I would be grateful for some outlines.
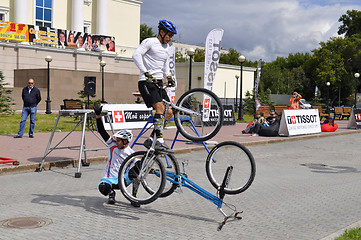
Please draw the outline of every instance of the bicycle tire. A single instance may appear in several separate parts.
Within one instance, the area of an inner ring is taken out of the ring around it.
[[[166,180],[165,186],[162,193],[161,193],[159,197],[166,197],[172,194],[179,185],[168,180],[170,179],[177,181],[172,176],[176,175],[180,175],[181,173],[178,162],[173,154],[163,154],[163,158],[159,158],[163,165],[164,165],[165,169],[167,175],[166,176],[167,182]],[[166,158],[166,156],[168,158],[168,162]]]
[[[166,179],[166,173],[163,165],[158,158],[151,154],[148,158],[150,157],[149,164],[146,171],[143,165],[145,156],[147,155],[147,151],[138,151],[128,156],[123,162],[120,167],[118,177],[118,184],[121,191],[125,198],[132,202],[142,204],[148,204],[156,200],[163,191],[165,185]],[[137,192],[138,193],[134,194],[134,189],[137,185]],[[141,172],[141,167],[145,171],[143,175]],[[150,189],[153,191],[148,191]]]
[[[223,119],[224,113],[222,104],[219,98],[212,91],[202,88],[196,88],[188,91],[183,94],[178,100],[176,106],[188,109],[198,113],[195,115],[187,114],[183,112],[178,110],[174,111],[174,117],[177,128],[182,135],[186,138],[193,141],[198,142],[209,140],[217,134],[221,128],[223,123]],[[210,116],[208,121],[202,121],[202,115],[204,112],[202,103],[205,96],[210,98],[211,106],[211,110],[207,116]],[[189,122],[181,120],[185,118],[188,118],[192,121],[193,125],[192,127]]]
[[[232,174],[229,183],[229,185],[225,187],[224,192],[227,194],[238,194],[248,189],[251,185],[254,180],[256,171],[256,167],[253,155],[251,153],[246,147],[239,143],[231,141],[228,141],[217,144],[211,151],[207,156],[206,165],[206,170],[207,176],[212,185],[217,189],[220,187],[224,178],[224,175],[228,166],[233,166]]]

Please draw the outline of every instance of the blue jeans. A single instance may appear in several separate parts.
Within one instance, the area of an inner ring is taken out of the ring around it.
[[[30,113],[30,121],[29,136],[33,135],[34,130],[35,126],[35,121],[37,109],[37,107],[23,107],[21,119],[20,125],[20,129],[18,133],[18,136],[23,136],[26,123],[26,121]]]

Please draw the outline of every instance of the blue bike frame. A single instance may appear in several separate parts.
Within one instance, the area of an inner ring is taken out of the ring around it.
[[[205,190],[187,178],[184,174],[180,175],[177,175],[173,173],[167,172],[167,177],[166,179],[171,182],[178,185],[183,186],[189,189],[215,204],[219,208],[221,208],[222,207],[223,199],[221,199]],[[180,182],[175,180],[176,179],[181,180]],[[224,212],[222,211],[221,211],[222,213]]]

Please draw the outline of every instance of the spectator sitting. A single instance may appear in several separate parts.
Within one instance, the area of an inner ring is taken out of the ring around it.
[[[326,124],[333,126],[334,126],[334,119],[331,117],[327,118],[326,121],[325,119],[323,123],[321,123],[321,125]]]
[[[260,124],[264,124],[266,121],[263,116],[265,114],[262,112],[258,113],[256,113],[256,116],[254,120],[250,123],[248,125],[245,130],[242,131],[242,133],[248,133],[253,132],[253,130],[257,123]]]
[[[274,124],[278,119],[277,115],[276,115],[275,111],[270,111],[270,116],[266,118],[266,122],[270,125]]]
[[[330,117],[328,118],[322,123],[321,124],[321,131],[324,132],[333,132],[337,130],[338,128],[338,127],[337,123],[335,123],[333,118]]]

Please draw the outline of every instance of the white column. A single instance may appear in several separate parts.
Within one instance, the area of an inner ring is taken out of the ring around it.
[[[84,30],[84,0],[72,0],[72,30],[80,32],[83,32]]]
[[[28,22],[28,13],[27,15],[28,8],[28,0],[15,0],[15,7],[14,22],[16,23],[31,24],[33,23]]]
[[[108,0],[98,0],[97,3],[97,19],[96,34],[103,35],[107,35],[108,33]]]

